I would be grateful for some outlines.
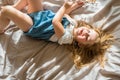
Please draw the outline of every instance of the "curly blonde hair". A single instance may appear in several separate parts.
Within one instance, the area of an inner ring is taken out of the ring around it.
[[[86,26],[86,27],[94,29],[99,35],[99,36],[95,42],[94,44],[90,45],[82,45],[82,43],[80,47],[76,41],[73,41],[72,45],[71,43],[72,48],[72,50],[71,48],[73,55],[73,59],[74,63],[78,69],[79,68],[80,68],[93,62],[96,61],[100,62],[100,64],[103,68],[104,66],[105,58],[104,56],[106,51],[111,45],[114,40],[113,35],[108,33],[105,33],[102,29],[94,27],[90,25],[89,24],[82,21],[80,21],[79,23],[78,21],[78,26]]]

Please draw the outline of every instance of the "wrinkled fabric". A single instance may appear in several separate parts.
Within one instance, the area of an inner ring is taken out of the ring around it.
[[[15,26],[11,21],[10,25],[8,25],[12,27],[6,31],[5,34],[0,35],[0,80],[120,80],[120,0],[97,0],[95,4],[89,3],[91,4],[88,3],[81,8],[74,11],[70,14],[77,20],[83,20],[89,23],[94,26],[99,27],[100,27],[107,32],[113,33],[116,39],[113,45],[107,50],[106,55],[107,60],[105,64],[104,68],[100,68],[99,63],[95,62],[87,66],[80,69],[80,70],[76,69],[73,63],[72,58],[72,54],[67,48],[65,45],[59,45],[56,43],[48,42],[41,40],[36,40],[31,38],[24,35],[22,31]],[[53,12],[56,12],[62,4],[64,0],[44,0],[44,9],[50,9],[55,11]],[[3,2],[7,1],[8,4],[14,3],[13,0],[0,0],[0,2],[5,1]]]

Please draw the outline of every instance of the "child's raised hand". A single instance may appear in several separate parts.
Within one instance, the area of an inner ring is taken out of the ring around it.
[[[71,0],[65,0],[65,4],[64,4],[67,9],[73,7],[71,8],[81,6],[85,3],[80,0],[73,0],[75,1]]]
[[[70,8],[73,4],[73,2],[71,1],[65,1],[64,5],[66,8]]]

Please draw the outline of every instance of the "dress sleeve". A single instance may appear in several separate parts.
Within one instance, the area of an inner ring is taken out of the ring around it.
[[[63,35],[59,40],[58,38],[58,42],[60,45],[65,44],[72,44],[73,40],[73,31],[74,27],[78,26],[77,25],[76,21],[72,20],[73,19],[68,19],[70,23],[69,27],[68,25],[67,28],[66,27],[65,31]]]
[[[75,25],[71,24],[68,26],[67,27],[65,30],[65,33],[63,35],[58,41],[58,42],[60,45],[65,44],[72,44],[73,40],[73,30]]]
[[[72,33],[67,30],[65,30],[65,32],[63,36],[58,40],[58,42],[60,45],[65,44],[72,44],[73,40],[73,35],[71,34]]]

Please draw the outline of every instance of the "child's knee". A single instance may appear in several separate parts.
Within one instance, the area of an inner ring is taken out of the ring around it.
[[[2,6],[1,13],[3,15],[5,15],[11,11],[13,7],[11,6],[4,6],[3,8]]]

